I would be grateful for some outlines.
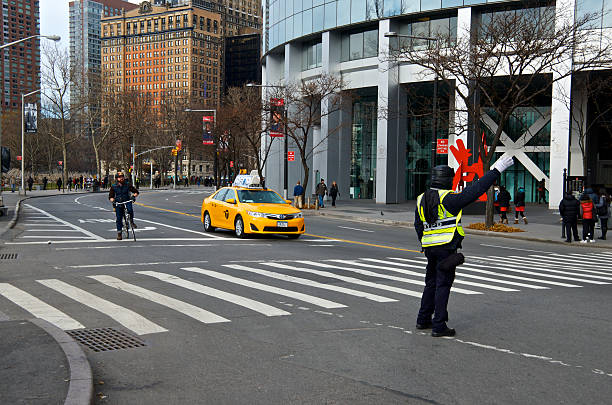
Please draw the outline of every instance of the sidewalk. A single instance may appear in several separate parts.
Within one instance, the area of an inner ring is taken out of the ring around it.
[[[2,338],[0,345],[0,356],[3,360],[3,367],[0,367],[0,404],[91,404],[93,397],[93,383],[90,365],[80,346],[62,330],[40,319],[22,320],[10,320],[0,311],[0,334]],[[28,192],[26,197],[13,193],[4,191],[2,194],[5,206],[9,209],[7,215],[0,217],[0,236],[17,220],[15,212],[16,205],[19,201],[29,197],[51,196],[59,194],[56,190]],[[82,194],[73,192],[69,194]]]
[[[354,221],[413,227],[415,214],[416,200],[398,204],[377,204],[372,200],[336,200],[336,207],[331,207],[331,201],[326,201],[325,207],[318,210],[304,210],[304,215],[318,215],[344,219]],[[526,226],[521,220],[519,224],[514,224],[514,212],[509,214],[509,225],[518,227],[526,232],[509,233],[491,232],[467,229],[468,224],[484,222],[484,215],[463,215],[462,222],[466,233],[488,236],[563,244],[567,245],[561,237],[561,224],[558,210],[549,210],[547,205],[527,204],[525,214],[529,222]],[[596,239],[596,243],[582,244],[572,242],[572,246],[583,246],[612,249],[612,232],[606,240]],[[600,230],[595,228],[595,238],[601,235]],[[579,235],[582,236],[582,229],[579,223]]]

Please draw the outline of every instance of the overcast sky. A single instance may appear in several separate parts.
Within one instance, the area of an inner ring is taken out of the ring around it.
[[[60,35],[62,39],[61,42],[61,46],[68,47],[69,45],[69,19],[68,6],[69,0],[40,0],[40,32],[44,35]],[[132,3],[139,4],[142,0],[128,0]]]

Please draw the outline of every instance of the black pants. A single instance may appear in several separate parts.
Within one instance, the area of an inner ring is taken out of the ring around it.
[[[332,201],[332,206],[335,206],[335,204],[337,196],[335,195],[331,195]]]
[[[593,239],[594,229],[594,220],[592,219],[583,219],[583,240],[584,240],[588,239],[586,238]]]
[[[421,301],[421,305],[417,319],[417,323],[424,324],[431,322],[433,331],[440,332],[447,328],[448,315],[447,308],[450,292],[455,276],[455,268],[451,271],[443,271],[438,268],[440,262],[456,251],[438,247],[432,247],[425,249],[425,254],[428,260],[426,271],[425,286]]]
[[[523,211],[521,211],[515,210],[515,219],[519,219],[519,213],[522,218],[526,217],[525,216]]]
[[[601,226],[601,237],[605,239],[606,237],[607,232],[608,228],[608,218],[600,218]]]
[[[578,232],[577,223],[576,221],[569,222],[565,221],[564,220],[565,233],[566,237],[566,241],[572,241],[572,235],[574,236],[574,240],[578,241],[580,240]]]

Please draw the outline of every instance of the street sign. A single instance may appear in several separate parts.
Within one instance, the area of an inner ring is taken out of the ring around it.
[[[287,160],[290,161],[295,161],[295,152],[293,151],[288,151],[287,154]]]
[[[17,156],[16,159],[17,161],[21,161],[22,159],[22,157],[21,156]]]
[[[436,149],[436,153],[439,154],[448,154],[448,139],[437,139]]]

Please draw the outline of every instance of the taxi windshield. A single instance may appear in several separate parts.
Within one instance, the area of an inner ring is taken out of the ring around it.
[[[247,203],[265,203],[286,204],[286,201],[282,199],[279,195],[272,191],[266,190],[237,190],[240,202]]]

